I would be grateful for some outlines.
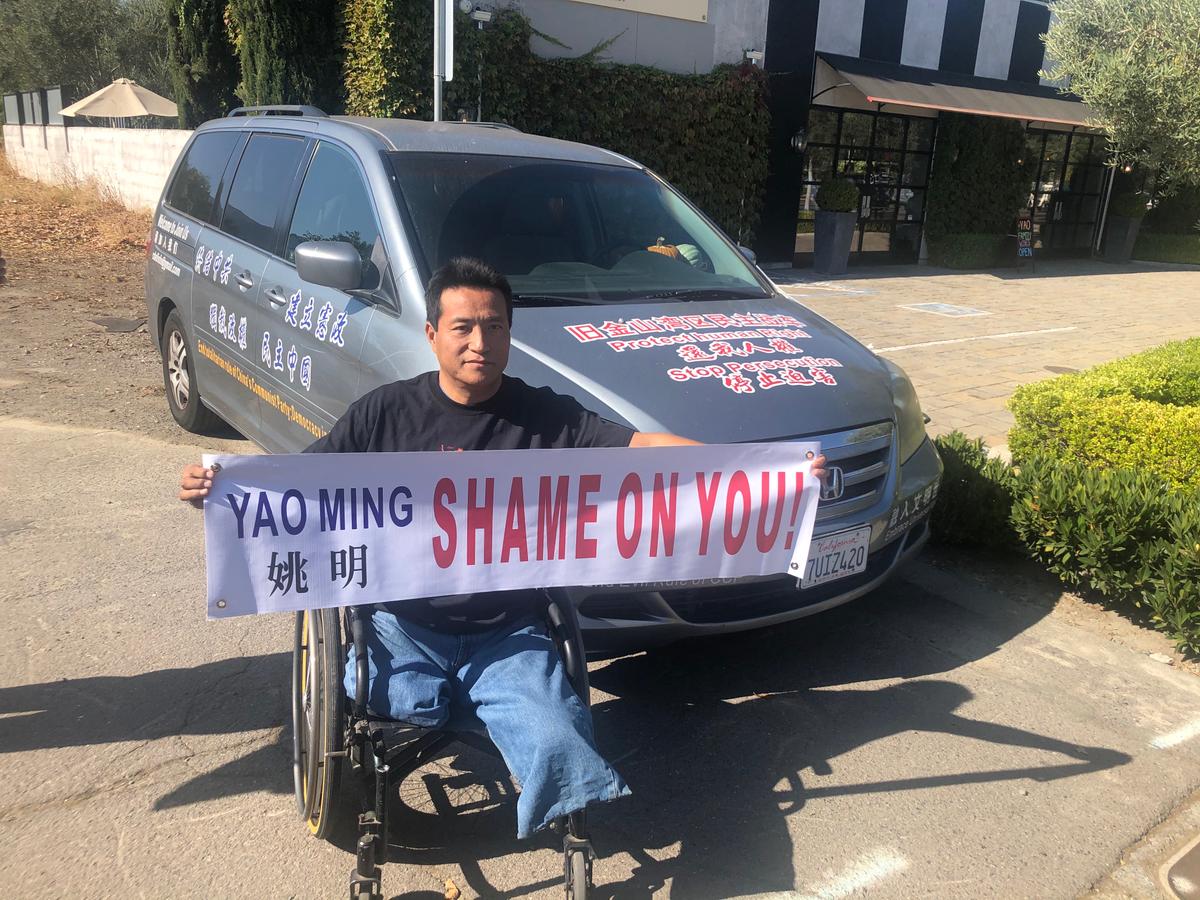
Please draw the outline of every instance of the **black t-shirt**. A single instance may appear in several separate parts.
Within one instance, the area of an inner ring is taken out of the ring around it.
[[[456,403],[443,393],[436,371],[376,388],[352,404],[327,435],[314,442],[304,452],[375,452],[462,451],[492,449],[550,449],[629,446],[634,430],[600,417],[571,398],[545,388],[533,388],[516,378],[505,376],[497,393],[482,403],[469,406]],[[385,604],[388,610],[405,619],[434,628],[459,633],[494,627],[534,607],[536,593],[525,591],[475,593]]]

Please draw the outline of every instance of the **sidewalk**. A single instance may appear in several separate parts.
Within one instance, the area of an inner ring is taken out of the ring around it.
[[[1113,359],[1170,341],[1200,335],[1200,268],[1153,263],[1118,266],[1090,260],[1038,261],[1035,274],[1014,269],[970,273],[916,266],[852,269],[847,275],[824,281],[810,270],[770,269],[766,272],[785,292],[902,367],[914,381],[933,436],[958,429],[995,447],[1005,445],[1013,420],[1005,405],[1016,386]],[[910,308],[920,304],[945,304],[926,310]]]

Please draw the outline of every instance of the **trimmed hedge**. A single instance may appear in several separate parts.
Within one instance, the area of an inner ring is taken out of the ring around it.
[[[820,184],[816,198],[818,205],[821,210],[832,212],[854,212],[858,210],[861,198],[861,194],[857,184],[850,179],[833,177],[825,180]]]
[[[1152,623],[1190,653],[1200,653],[1200,490],[1177,490],[1146,470],[1120,469],[1099,471],[1036,455],[1021,463],[1010,524],[1027,550],[1066,584],[1096,592],[1109,600],[1147,609]]]
[[[533,54],[530,44],[535,32],[527,18],[515,9],[501,9],[486,29],[477,29],[466,14],[456,13],[455,78],[445,87],[445,113],[450,118],[461,108],[473,119],[482,93],[483,119],[511,124],[525,132],[596,145],[630,156],[668,179],[738,241],[748,245],[758,219],[766,176],[769,126],[765,73],[751,65],[722,66],[705,75],[678,75],[644,67],[599,62],[604,43],[572,59],[544,59]],[[432,4],[425,0],[347,0],[345,7],[347,109],[351,114],[431,118]]]
[[[1111,215],[1134,219],[1142,219],[1147,215],[1149,198],[1146,194],[1138,192],[1115,194],[1110,200],[1109,211]]]
[[[1200,338],[1170,344],[1076,374],[1067,375],[1020,387],[1008,403],[1016,421],[1008,440],[1014,458],[1021,459],[1039,452],[1094,468],[1117,469],[1135,464],[1177,487],[1200,488]]]
[[[1031,455],[1014,468],[989,456],[984,443],[956,432],[935,439],[946,469],[930,522],[934,538],[944,544],[1023,551],[1070,587],[1099,595],[1111,604],[1144,610],[1152,625],[1169,636],[1182,651],[1200,655],[1200,490],[1180,490],[1143,469],[1095,470],[1044,455]]]
[[[1200,265],[1200,233],[1186,234],[1155,233],[1145,231],[1143,225],[1143,229],[1139,234],[1132,254],[1134,258],[1144,260]]]
[[[1173,343],[1088,370],[1020,387],[1009,404],[1017,421],[1008,438],[1015,468],[988,458],[984,444],[955,433],[936,440],[946,466],[931,525],[934,536],[945,542],[981,546],[1018,545],[1065,583],[1111,601],[1144,609],[1153,625],[1171,637],[1182,650],[1200,655],[1200,342],[1200,338]]]
[[[1000,265],[1016,265],[1016,254],[1004,254],[1009,242],[1005,235],[967,233],[963,234],[945,234],[928,238],[929,260],[932,265],[961,269],[991,268]]]
[[[1013,502],[1014,478],[1011,467],[1001,460],[989,456],[987,448],[982,440],[969,438],[961,432],[956,431],[937,437],[934,441],[944,465],[944,471],[935,506],[931,516],[931,529],[933,538],[944,544],[999,549],[1016,549],[1016,535],[1008,523]]]

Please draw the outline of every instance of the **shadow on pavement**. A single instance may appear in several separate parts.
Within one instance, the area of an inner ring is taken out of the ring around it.
[[[598,897],[648,897],[670,878],[676,896],[712,898],[794,889],[793,846],[786,819],[814,801],[841,795],[888,793],[960,784],[1068,778],[1125,764],[1129,756],[1106,748],[1085,747],[1022,729],[968,718],[956,711],[974,696],[964,685],[929,677],[986,656],[1047,613],[1056,595],[1049,592],[1037,602],[1008,604],[985,617],[900,580],[854,604],[820,617],[769,630],[687,643],[615,660],[593,671],[592,685],[613,697],[593,707],[600,748],[630,782],[634,796],[593,811],[593,839],[602,857],[626,852],[637,864],[627,881],[597,887]],[[412,865],[459,864],[470,889],[483,896],[523,896],[554,885],[548,880],[503,893],[487,882],[478,862],[532,849],[512,838],[514,808],[503,767],[479,754],[463,753],[452,759],[456,768],[470,768],[473,777],[451,772],[450,793],[468,783],[491,786],[466,804],[433,799],[425,815],[403,806],[393,818],[394,861]],[[842,755],[878,740],[912,731],[951,734],[983,742],[1058,753],[1063,759],[1046,766],[1018,767],[821,786]],[[919,677],[926,679],[874,689],[840,688],[870,680]],[[678,854],[660,863],[655,856],[677,844]],[[557,847],[554,837],[540,836],[532,846]],[[449,805],[460,814],[438,816],[434,810]],[[445,788],[430,783],[430,799]]]
[[[1124,764],[1129,757],[1105,748],[1083,747],[1029,731],[958,715],[972,693],[954,680],[929,678],[985,657],[1046,615],[1057,596],[1055,590],[1036,591],[1034,601],[961,605],[899,579],[866,598],[818,617],[771,629],[682,644],[614,660],[593,669],[592,686],[610,697],[593,707],[600,747],[632,786],[635,795],[594,811],[594,841],[602,857],[625,852],[638,863],[628,881],[598,889],[597,896],[645,896],[672,878],[675,892],[686,897],[719,897],[793,888],[792,845],[786,819],[814,801],[839,795],[895,792],[970,783],[1067,778]],[[284,726],[290,717],[290,654],[280,653],[123,677],[95,677],[0,689],[0,713],[12,716],[0,732],[0,753],[191,735],[217,735]],[[514,789],[501,763],[475,750],[458,748],[404,780],[392,820],[393,862],[413,865],[458,864],[472,892],[498,896],[478,862],[558,844],[553,834],[520,843],[515,840]],[[987,743],[1031,748],[1061,755],[1062,760],[1045,766],[905,777],[854,784],[820,785],[842,755],[883,738],[913,731],[952,734]],[[290,794],[290,728],[282,728],[276,741],[185,782],[157,800],[157,810],[260,789]],[[846,688],[867,681],[918,677],[925,679],[875,688]],[[516,897],[553,886],[554,878],[507,893]],[[659,863],[652,853],[678,844],[679,854]]]

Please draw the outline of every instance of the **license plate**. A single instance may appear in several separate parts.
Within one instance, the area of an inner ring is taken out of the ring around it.
[[[823,536],[812,540],[801,588],[805,589],[862,572],[866,569],[871,530],[870,525]]]

